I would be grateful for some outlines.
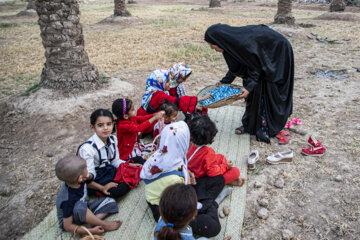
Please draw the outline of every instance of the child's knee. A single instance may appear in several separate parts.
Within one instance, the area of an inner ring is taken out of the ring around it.
[[[86,222],[87,207],[87,203],[83,201],[77,201],[73,209],[73,221],[75,224],[79,224],[79,225]]]

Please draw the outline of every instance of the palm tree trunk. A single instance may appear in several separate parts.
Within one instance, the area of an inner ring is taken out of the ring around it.
[[[82,89],[92,89],[99,85],[101,81],[96,66],[92,65],[84,48],[84,40],[82,31],[82,27],[80,23],[80,15],[79,6],[76,0],[57,1],[51,0],[36,0],[36,8],[39,18],[38,22],[40,26],[42,40],[45,51],[46,61],[41,76],[41,85],[48,88],[59,89],[71,89],[75,88]]]
[[[333,0],[330,5],[330,12],[342,12],[346,9],[345,8],[344,0]]]
[[[278,9],[277,13],[274,18],[275,23],[280,24],[293,24],[295,23],[295,19],[292,15],[291,13],[292,7],[292,0],[278,0]]]
[[[126,5],[125,0],[114,0],[114,16],[123,16],[121,17],[131,16],[130,12],[126,9]]]
[[[209,8],[220,7],[221,7],[221,1],[219,0],[210,0],[209,7]]]

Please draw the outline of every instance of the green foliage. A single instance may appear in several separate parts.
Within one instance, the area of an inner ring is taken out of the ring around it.
[[[20,25],[16,23],[0,23],[0,28],[6,28],[17,27]]]
[[[165,18],[161,18],[153,21],[154,27],[156,30],[172,28],[176,28],[176,27],[180,26],[180,22],[170,18],[166,19]]]

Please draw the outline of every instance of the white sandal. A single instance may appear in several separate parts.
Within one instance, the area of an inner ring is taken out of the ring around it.
[[[291,151],[287,151],[285,152],[278,152],[278,153],[271,156],[267,157],[267,162],[270,164],[275,164],[288,163],[292,162],[293,156],[293,152]]]
[[[256,162],[257,162],[259,157],[259,153],[258,150],[255,150],[251,151],[251,152],[248,157],[248,167],[251,171],[252,170],[256,168]]]

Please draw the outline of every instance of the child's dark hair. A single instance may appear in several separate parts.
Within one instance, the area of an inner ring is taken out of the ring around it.
[[[90,121],[91,125],[95,125],[96,121],[97,121],[98,117],[102,117],[103,116],[108,117],[112,119],[113,122],[114,120],[113,114],[108,110],[106,109],[98,109],[96,110],[92,113],[90,117]]]
[[[176,112],[179,111],[179,110],[176,104],[168,101],[166,98],[161,104],[159,108],[159,111],[165,111],[165,115],[169,117],[172,113],[176,111]]]
[[[177,229],[182,229],[186,227],[189,222],[193,219],[197,212],[197,196],[195,191],[193,187],[189,185],[186,185],[178,183],[170,186],[166,188],[162,194],[160,199],[159,208],[160,214],[162,218],[166,225],[159,230],[155,233],[157,240],[182,240],[180,233]]]
[[[206,115],[193,115],[193,118],[188,120],[187,123],[189,127],[192,142],[197,145],[205,145],[210,144],[213,142],[216,135],[218,131],[215,123],[205,114]]]
[[[120,98],[115,100],[112,105],[112,111],[118,119],[124,119],[124,98]],[[125,98],[125,103],[126,107],[125,110],[125,114],[127,114],[130,110],[132,106],[133,103],[132,100]]]
[[[114,117],[112,113],[109,110],[105,109],[98,109],[96,110],[92,113],[90,117],[90,121],[91,125],[93,125],[94,126],[99,116],[100,117],[108,117],[112,119],[112,121],[114,121]],[[112,133],[114,133],[116,129],[115,123],[114,125],[114,129],[113,127]]]

